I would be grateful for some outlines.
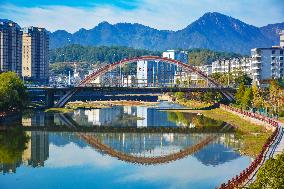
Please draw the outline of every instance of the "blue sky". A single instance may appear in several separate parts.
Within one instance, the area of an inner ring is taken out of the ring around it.
[[[91,29],[102,21],[107,21],[113,24],[120,22],[139,23],[159,29],[176,30],[182,29],[200,17],[207,12],[219,12],[241,20],[249,24],[257,26],[263,26],[272,23],[284,22],[284,0],[131,0],[42,0],[1,0],[0,9],[0,18],[5,18],[10,19],[18,23],[22,26],[31,26],[29,25],[44,27],[51,31],[59,29],[64,29],[70,32],[74,32],[81,28]]]

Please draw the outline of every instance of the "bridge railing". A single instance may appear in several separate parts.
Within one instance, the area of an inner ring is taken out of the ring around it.
[[[248,117],[256,119],[263,122],[267,123],[273,127],[276,128],[273,132],[271,136],[267,139],[260,152],[249,166],[238,175],[227,181],[227,183],[223,183],[218,187],[216,188],[221,189],[231,189],[242,186],[245,181],[254,173],[263,161],[265,157],[265,155],[269,148],[276,138],[278,134],[278,130],[279,124],[276,120],[272,119],[256,113],[253,113],[233,107],[225,105],[220,105],[221,108],[241,114]]]

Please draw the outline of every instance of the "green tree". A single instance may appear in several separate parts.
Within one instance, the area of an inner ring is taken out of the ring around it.
[[[274,158],[269,159],[259,170],[257,174],[257,178],[256,181],[249,186],[250,189],[268,189],[266,188],[273,189],[278,189],[283,188],[284,184],[284,176],[283,178],[284,172],[284,153],[283,153],[279,155],[274,159]]]
[[[176,78],[176,84],[178,85],[182,84],[181,83],[179,78]]]
[[[27,94],[26,89],[22,80],[13,72],[8,72],[4,73],[1,73],[0,76],[0,109],[1,111],[5,111],[13,109],[22,109],[27,104],[28,98]]]
[[[250,107],[251,107],[252,100],[253,96],[252,93],[252,89],[248,87],[245,89],[245,90],[244,94],[242,98],[241,103],[242,108],[246,109]]]
[[[203,102],[210,103],[214,102],[215,98],[214,94],[211,92],[206,92],[202,95],[202,99],[201,99]]]
[[[269,100],[274,112],[274,113],[278,113],[280,108],[283,106],[284,106],[283,97],[284,93],[283,95],[283,89],[282,89],[280,84],[276,80],[272,80],[270,83],[269,92]]]
[[[253,107],[258,108],[260,108],[264,107],[264,100],[261,94],[261,91],[260,90],[256,84],[255,82],[252,86],[253,101],[252,102]]]
[[[242,83],[240,84],[235,96],[236,102],[239,106],[240,105],[242,101],[242,97],[243,97],[245,92],[245,88],[244,83]]]
[[[28,142],[29,138],[25,132],[19,128],[13,128],[3,132],[0,132],[0,164],[4,163],[5,164],[11,164],[21,161],[23,151],[26,149],[26,143]]]
[[[176,92],[175,95],[178,101],[179,100],[185,100],[185,93],[183,92]]]
[[[198,66],[207,64],[211,64],[214,61],[218,59],[226,58],[241,57],[241,55],[233,53],[222,52],[218,52],[206,49],[190,49],[189,51],[188,49],[189,62],[190,64]]]
[[[251,85],[252,81],[252,80],[248,75],[243,73],[238,73],[240,74],[236,74],[238,75],[234,80],[234,84],[238,86],[239,85],[242,83],[244,83],[244,85]]]

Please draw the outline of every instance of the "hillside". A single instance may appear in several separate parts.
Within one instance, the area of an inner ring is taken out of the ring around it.
[[[212,13],[207,13],[191,24],[182,30],[176,31],[159,30],[146,26],[140,24],[120,23],[113,25],[107,22],[103,22],[91,29],[87,30],[83,28],[72,34],[60,29],[50,34],[50,45],[51,49],[61,47],[70,44],[77,44],[95,46],[99,46],[103,45],[108,46],[124,46],[152,50],[162,50],[176,48],[188,49],[193,48],[205,48],[218,51],[234,52],[236,53],[249,54],[251,48],[258,47],[265,47],[273,45],[278,45],[277,36],[280,29],[284,29],[284,23],[273,24],[259,28],[245,23],[239,20],[219,13],[214,12]]]

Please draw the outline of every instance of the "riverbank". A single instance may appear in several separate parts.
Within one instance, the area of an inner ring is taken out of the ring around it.
[[[47,109],[43,112],[48,113],[69,113],[75,111],[73,109],[67,108],[51,108]]]
[[[214,105],[211,103],[206,103],[194,100],[176,100],[176,103],[181,104],[179,105],[185,106],[192,109],[205,109],[210,107]]]
[[[4,111],[0,111],[0,121],[5,119],[11,116],[15,116],[16,115],[21,111],[16,109],[14,110]]]
[[[236,135],[237,139],[241,140],[242,144],[242,146],[238,149],[241,154],[247,155],[255,157],[261,150],[263,145],[272,133],[272,131],[267,129],[264,127],[251,122],[244,119],[234,114],[220,108],[214,108],[216,109],[206,110],[176,110],[174,111],[183,112],[200,113],[207,117],[211,118],[215,120],[222,121],[226,122],[234,126],[236,130]]]
[[[64,107],[72,109],[84,108],[88,109],[89,108],[97,109],[102,108],[108,108],[114,106],[155,106],[160,102],[152,102],[134,101],[91,101],[87,102],[78,101],[74,102],[70,102]]]

